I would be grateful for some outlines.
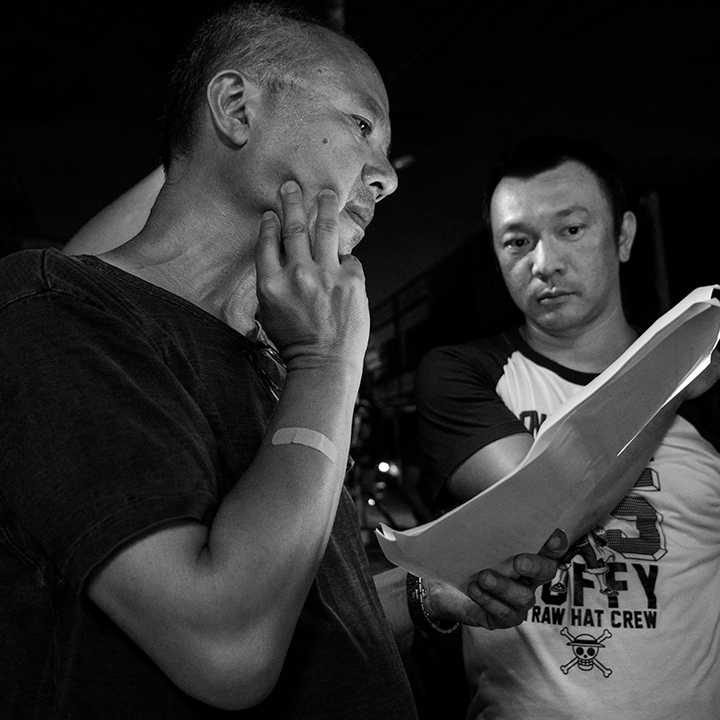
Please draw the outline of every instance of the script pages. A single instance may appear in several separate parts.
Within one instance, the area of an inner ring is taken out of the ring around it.
[[[383,552],[392,563],[418,575],[445,581],[465,592],[471,577],[487,567],[512,575],[512,558],[522,552],[537,552],[557,527],[565,531],[571,542],[594,527],[595,521],[611,511],[635,482],[637,472],[631,477],[617,471],[620,456],[659,410],[708,366],[711,354],[720,337],[720,285],[697,288],[653,324],[615,362],[545,420],[525,460],[514,471],[477,496],[430,523],[404,531],[396,531],[382,523],[376,533]]]

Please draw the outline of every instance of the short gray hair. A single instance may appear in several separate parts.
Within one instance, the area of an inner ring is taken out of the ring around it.
[[[204,101],[207,84],[221,70],[229,68],[241,70],[271,94],[275,94],[298,78],[310,63],[324,57],[326,48],[320,40],[321,27],[340,36],[338,32],[299,8],[272,1],[268,2],[237,2],[213,14],[200,25],[187,46],[177,59],[170,75],[163,110],[159,142],[161,159],[166,171],[172,158],[185,156],[190,152],[196,132],[198,112]]]

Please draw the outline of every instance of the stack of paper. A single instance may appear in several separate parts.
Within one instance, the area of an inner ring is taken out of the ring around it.
[[[383,524],[376,532],[383,552],[391,562],[419,575],[445,581],[465,592],[470,579],[479,571],[488,567],[512,575],[512,560],[518,553],[538,551],[556,528],[564,529],[571,541],[594,527],[594,521],[610,512],[633,485],[638,473],[630,477],[617,472],[618,458],[660,409],[708,366],[712,352],[720,337],[720,285],[697,288],[656,322],[607,369],[563,405],[544,422],[526,459],[511,473],[485,491],[433,522],[405,531],[396,531]]]

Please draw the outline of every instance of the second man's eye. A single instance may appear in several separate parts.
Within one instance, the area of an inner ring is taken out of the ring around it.
[[[506,237],[503,242],[503,247],[512,250],[516,250],[521,249],[528,245],[529,243],[528,239],[523,236],[512,236],[510,237]]]

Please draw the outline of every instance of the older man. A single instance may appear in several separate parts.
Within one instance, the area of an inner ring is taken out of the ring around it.
[[[265,3],[235,5],[202,25],[172,74],[163,136],[165,181],[142,230],[126,243],[98,255],[72,256],[55,251],[18,253],[0,263],[1,430],[0,473],[0,564],[3,573],[0,684],[8,717],[183,718],[227,716],[226,710],[267,718],[413,718],[416,710],[393,638],[413,628],[406,596],[406,574],[396,569],[372,582],[357,529],[354,506],[343,488],[354,403],[360,380],[369,324],[362,266],[349,252],[362,237],[378,202],[395,190],[397,179],[387,156],[390,139],[388,100],[376,67],[354,43],[322,27]],[[421,622],[441,628],[455,620],[496,627],[518,624],[532,604],[535,585],[554,571],[553,561],[532,554],[517,561],[530,586],[485,571],[468,589],[469,597],[437,584],[414,584],[410,605]]]

